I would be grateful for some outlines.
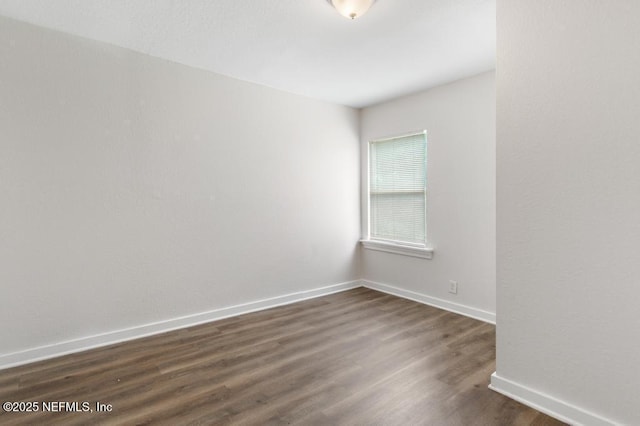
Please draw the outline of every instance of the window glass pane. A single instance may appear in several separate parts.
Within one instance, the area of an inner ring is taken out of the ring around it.
[[[426,240],[426,137],[424,133],[380,141],[370,142],[370,237],[374,239],[381,239],[402,242],[425,244]]]

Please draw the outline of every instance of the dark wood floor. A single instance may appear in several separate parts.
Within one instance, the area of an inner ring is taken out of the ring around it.
[[[556,425],[561,423],[488,389],[489,376],[495,369],[495,326],[458,315],[360,287],[350,291],[111,346],[6,370],[0,371],[0,401],[39,401],[41,412],[24,414],[0,412],[0,424],[199,424],[406,425]],[[42,401],[88,402],[94,411],[96,402],[113,405],[112,412],[42,412]]]

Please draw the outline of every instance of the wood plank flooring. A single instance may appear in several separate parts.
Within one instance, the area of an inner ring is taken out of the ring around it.
[[[349,291],[94,350],[0,371],[0,401],[38,401],[40,407],[37,413],[0,412],[0,424],[185,424],[282,425],[561,425],[558,421],[487,389],[489,377],[495,368],[495,327],[469,318],[364,288]],[[55,401],[88,403],[93,412],[44,412],[42,403]],[[96,412],[96,402],[113,405],[112,412]]]

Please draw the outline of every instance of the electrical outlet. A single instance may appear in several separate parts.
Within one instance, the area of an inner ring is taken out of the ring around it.
[[[457,294],[458,286],[458,285],[457,281],[450,280],[449,283],[449,293],[456,294]]]

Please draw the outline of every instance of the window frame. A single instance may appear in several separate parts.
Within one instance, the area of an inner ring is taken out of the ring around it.
[[[420,258],[429,259],[433,257],[433,248],[428,245],[427,220],[427,208],[428,178],[425,184],[424,193],[424,202],[425,210],[424,214],[425,238],[424,243],[414,243],[395,240],[376,238],[371,237],[371,149],[373,143],[377,143],[419,135],[423,135],[425,139],[425,161],[428,161],[427,151],[428,147],[427,130],[420,130],[399,135],[381,138],[370,139],[367,143],[366,158],[366,184],[364,185],[366,198],[366,227],[364,227],[366,234],[360,241],[365,249],[373,250]]]

